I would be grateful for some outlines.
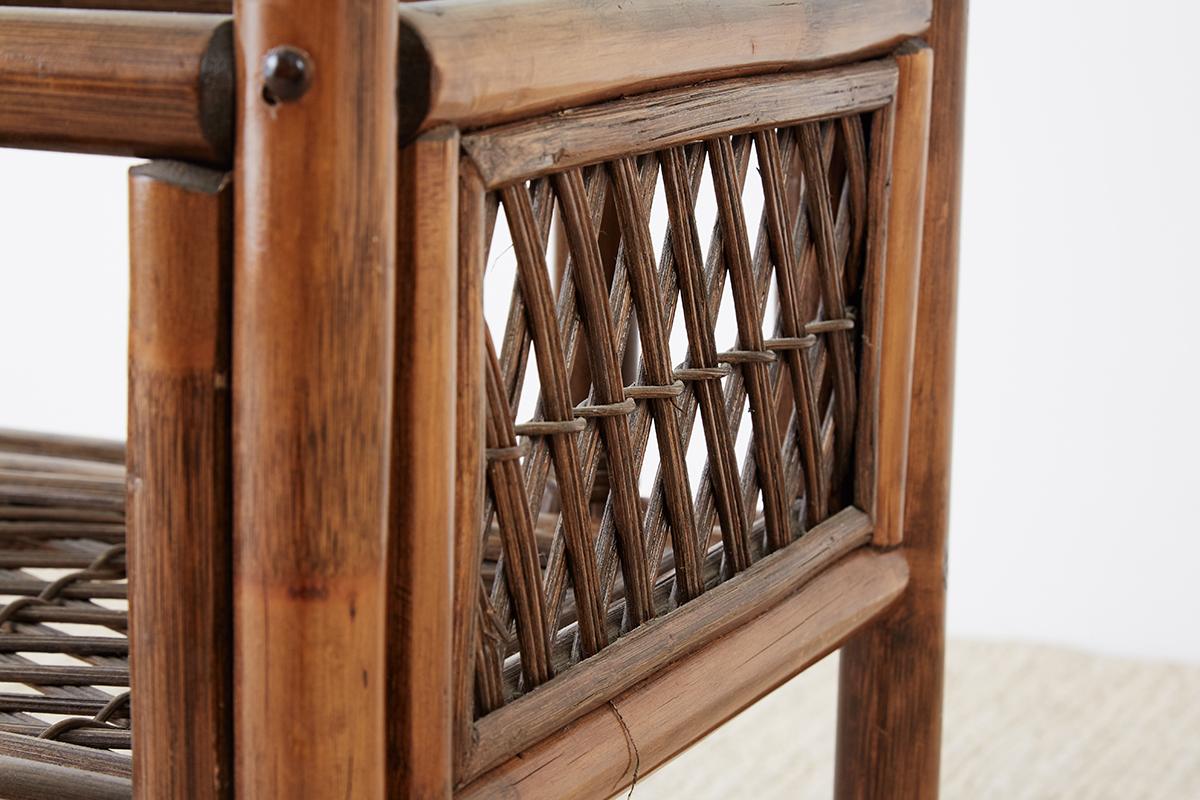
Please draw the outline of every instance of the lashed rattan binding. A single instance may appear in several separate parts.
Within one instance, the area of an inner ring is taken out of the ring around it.
[[[127,587],[125,570],[124,449],[118,444],[58,437],[0,432],[0,756],[84,771],[119,781],[130,777],[130,750]],[[82,790],[99,791],[109,785],[103,777],[59,776],[50,768],[44,774],[47,790],[66,783]]]
[[[868,187],[872,168],[868,139],[887,135],[886,109],[787,127],[740,132],[508,183],[488,194],[484,242],[490,244],[502,212],[515,256],[515,285],[503,330],[490,330],[486,346],[487,488],[482,525],[484,564],[477,613],[476,716],[485,715],[604,649],[619,636],[699,596],[852,503],[858,395],[860,312],[867,275]],[[702,188],[710,186],[718,214],[705,250],[695,208]],[[687,452],[699,416],[705,461],[698,481],[689,472]],[[650,221],[656,192],[668,218],[660,256],[656,256]],[[714,334],[731,304],[737,331],[736,345],[721,351]],[[748,230],[742,195],[760,191],[764,210],[752,238]],[[660,461],[648,499],[638,497],[639,479],[649,451]],[[553,287],[554,221],[561,225],[566,268]],[[525,391],[539,392],[534,419],[518,422],[516,409]],[[634,381],[628,382],[621,363],[635,336],[641,352]],[[686,332],[686,357],[674,364],[669,333],[680,325]],[[588,378],[586,396],[572,396],[571,378],[582,366]],[[740,460],[736,448],[743,426],[751,427],[749,449]],[[526,378],[533,348],[538,377]],[[620,248],[605,248],[603,237],[619,240]]]

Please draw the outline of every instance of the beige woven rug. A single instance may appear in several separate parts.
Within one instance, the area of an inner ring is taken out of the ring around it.
[[[1048,646],[954,641],[949,645],[942,783],[946,800],[1141,800],[1200,800],[1200,666],[1132,661]],[[632,793],[635,800],[733,798],[827,798],[831,796],[837,666],[835,655],[810,669],[657,771],[639,780]]]

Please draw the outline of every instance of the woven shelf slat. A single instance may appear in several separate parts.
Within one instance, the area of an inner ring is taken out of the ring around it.
[[[127,752],[131,746],[128,696],[120,693],[129,685],[124,539],[124,469],[116,460],[124,448],[116,444],[65,437],[40,437],[7,431],[0,438],[0,535],[0,755],[20,764],[39,762],[48,781],[60,767],[65,786],[82,787],[96,775],[128,780],[131,774]]]

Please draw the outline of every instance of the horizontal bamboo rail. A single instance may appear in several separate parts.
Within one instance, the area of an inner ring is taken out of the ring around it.
[[[148,157],[167,157],[228,165],[231,158],[234,70],[230,19],[221,15],[54,9],[0,8],[0,146]]]
[[[783,4],[768,0],[686,0],[603,0],[582,4],[551,0],[514,0],[498,7],[487,0],[424,0],[399,4],[400,139],[446,122],[467,129],[689,82],[833,65],[884,53],[928,27],[931,0],[804,0]],[[164,11],[212,12],[228,10],[228,0],[74,0],[79,7],[12,7],[0,0],[0,146],[202,161],[228,167],[231,161],[235,72],[229,16],[216,13],[154,13]],[[498,15],[523,19],[521,26],[497,26]],[[34,0],[34,6],[61,6],[68,0]]]
[[[902,41],[925,31],[931,15],[931,0],[795,0],[783,4],[775,0],[596,0],[584,4],[555,0],[511,0],[500,5],[488,0],[428,1],[400,4],[400,137],[447,122],[467,128],[526,117],[538,113],[689,82],[846,62],[887,52]],[[519,18],[520,25],[500,23]]]
[[[752,567],[660,620],[646,624],[563,675],[478,720],[478,742],[469,755],[461,780],[469,781],[561,728],[564,722],[604,704],[604,700],[626,690],[678,658],[731,631],[777,603],[856,547],[866,544],[871,534],[871,520],[857,509],[846,509],[813,529],[798,542],[757,562]]]
[[[560,797],[608,798],[690,746],[705,734],[839,646],[848,637],[879,615],[903,590],[909,577],[903,555],[862,550],[847,557],[825,570],[797,592],[725,636],[688,655],[618,697],[470,783],[455,793],[458,799],[494,797],[523,798]]]
[[[229,14],[232,7],[231,0],[0,0],[0,7],[12,6],[46,8],[113,10],[168,12],[213,13]]]
[[[472,158],[487,188],[493,189],[515,181],[614,158],[622,154],[650,152],[738,130],[787,125],[878,108],[890,102],[896,90],[897,70],[894,60],[888,58],[803,74],[772,75],[712,82],[704,86],[664,90],[499,126],[463,138],[463,148]]]

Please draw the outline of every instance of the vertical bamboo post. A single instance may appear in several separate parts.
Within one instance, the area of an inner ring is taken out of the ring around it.
[[[485,263],[486,196],[481,177],[467,158],[460,160],[459,197],[458,308],[456,430],[456,473],[455,496],[453,648],[454,692],[454,774],[461,773],[471,744],[474,723],[475,653],[477,630],[477,606],[480,589],[480,529],[485,493],[485,340],[483,290]]]
[[[136,745],[133,750],[135,795],[140,798],[229,798],[232,786],[230,595],[230,441],[229,396],[232,235],[232,193],[226,173],[174,162],[155,162],[133,168],[130,173],[131,267],[129,363],[128,536],[130,585],[132,711]]]
[[[452,591],[455,541],[456,415],[461,411],[469,424],[463,453],[480,457],[482,354],[468,348],[463,366],[470,370],[460,398],[456,390],[456,352],[458,292],[458,192],[459,138],[456,130],[445,128],[433,130],[400,150],[397,213],[396,365],[388,562],[389,710],[389,797],[450,798],[452,783],[454,698]],[[462,332],[482,345],[481,272],[463,285],[470,320]],[[478,496],[473,483],[483,475],[460,473],[464,505]],[[478,507],[461,532],[461,536],[477,536]]]
[[[899,70],[893,143],[891,191],[888,212],[885,279],[883,289],[883,329],[880,349],[877,448],[875,470],[874,545],[895,546],[902,541],[914,341],[916,327],[929,130],[929,117],[934,54],[926,45],[909,41],[895,53]]]
[[[237,0],[234,6],[240,93],[235,171],[236,215],[233,347],[235,708],[236,784],[239,798],[368,798],[386,795],[386,541],[392,405],[396,163],[396,11],[390,0]]]
[[[924,222],[909,440],[904,549],[910,568],[910,582],[903,596],[888,614],[842,649],[835,795],[839,798],[936,798],[938,794],[944,664],[945,572],[953,386],[963,102],[967,0],[936,0],[929,39],[935,53]]]

